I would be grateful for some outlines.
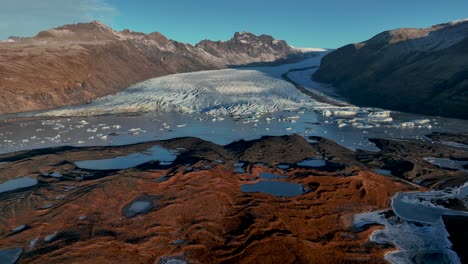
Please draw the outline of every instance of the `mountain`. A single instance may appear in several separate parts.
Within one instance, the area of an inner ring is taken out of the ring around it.
[[[407,28],[385,31],[364,42],[348,45],[338,49],[323,58],[320,67],[314,76],[314,80],[331,84],[336,87],[338,91],[352,102],[360,105],[373,106],[403,111],[468,119],[468,19],[437,25],[423,29]]]
[[[203,41],[194,46],[168,39],[160,33],[145,34],[128,30],[116,31],[98,21],[68,25],[40,32],[36,36],[29,38],[12,37],[0,43],[0,110],[0,114],[47,109],[68,105],[85,103],[97,97],[114,93],[140,81],[169,74],[225,68],[233,66],[276,61],[299,56],[301,51],[289,46],[286,42],[276,40],[266,35],[256,36],[250,33],[236,33],[231,40],[224,42]]]

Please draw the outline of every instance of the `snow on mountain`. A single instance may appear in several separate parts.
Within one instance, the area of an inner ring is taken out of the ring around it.
[[[327,106],[312,99],[298,90],[291,84],[282,79],[280,75],[291,69],[305,67],[318,64],[322,56],[316,56],[298,63],[282,65],[275,67],[266,67],[244,68],[197,72],[193,73],[178,74],[152,79],[136,84],[121,92],[100,98],[89,104],[83,106],[63,108],[45,112],[40,115],[65,116],[81,116],[136,112],[145,112],[158,111],[162,112],[175,111],[190,113],[200,112],[215,115],[221,114],[244,115],[294,109]]]

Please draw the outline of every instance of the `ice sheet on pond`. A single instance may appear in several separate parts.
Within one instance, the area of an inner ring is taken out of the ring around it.
[[[20,178],[19,178],[8,180],[2,183],[0,183],[0,193],[17,190],[17,189],[21,189],[30,187],[34,186],[38,184],[38,180],[34,178],[28,177],[22,177]]]
[[[468,171],[462,166],[468,165],[468,161],[462,161],[445,158],[426,157],[424,160],[434,165],[442,168],[446,168],[455,170],[459,170]]]
[[[298,196],[304,193],[304,189],[303,185],[299,184],[286,182],[282,181],[260,181],[254,184],[246,184],[241,186],[241,191],[248,193],[253,193],[257,192],[269,194],[278,197],[291,197]]]
[[[11,249],[0,249],[0,263],[5,264],[15,264],[23,252],[23,249],[21,248],[15,248]]]
[[[171,150],[166,149],[160,146],[153,146],[145,152],[141,153],[134,153],[124,156],[117,157],[108,159],[79,161],[75,162],[76,166],[82,169],[95,170],[116,170],[132,168],[150,161],[156,161],[164,162],[164,164],[168,164],[173,161],[177,158],[177,151]]]
[[[280,174],[276,174],[267,172],[260,172],[259,175],[260,178],[264,179],[268,179],[270,180],[275,179],[288,178],[285,176]]]
[[[468,182],[462,186],[457,188],[450,188],[440,191],[420,192],[398,193],[392,200],[392,209],[395,214],[390,211],[382,211],[362,213],[354,216],[355,227],[359,228],[369,224],[379,224],[384,226],[384,229],[375,231],[370,237],[370,241],[381,244],[393,244],[399,247],[397,251],[386,253],[385,258],[391,263],[412,263],[415,258],[438,260],[448,263],[460,263],[460,259],[455,252],[451,250],[451,243],[441,215],[457,215],[468,216],[468,212],[450,209],[440,205],[437,201],[445,201],[449,199],[459,199],[464,203],[465,207],[468,206]]]
[[[304,167],[322,167],[326,165],[326,161],[322,159],[316,158],[312,158],[314,159],[306,159],[297,163],[297,166]]]

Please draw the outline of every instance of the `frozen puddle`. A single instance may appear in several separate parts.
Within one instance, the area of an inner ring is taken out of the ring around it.
[[[21,178],[11,179],[0,184],[0,193],[2,193],[10,191],[14,191],[14,190],[26,188],[34,186],[38,184],[38,180],[34,178],[27,177],[23,177]]]
[[[446,168],[450,169],[468,171],[463,166],[467,165],[468,163],[468,161],[461,161],[443,158],[426,157],[424,160],[434,165],[442,168]]]
[[[19,258],[23,252],[23,249],[21,248],[17,248],[13,249],[0,249],[0,263],[5,264],[12,264],[16,263]]]
[[[398,247],[398,251],[390,252],[385,255],[385,259],[392,263],[460,263],[460,259],[455,252],[450,249],[452,245],[448,238],[449,236],[442,219],[442,215],[457,215],[468,216],[468,212],[453,210],[437,204],[437,201],[446,201],[449,199],[460,199],[467,207],[468,197],[468,183],[463,186],[455,189],[447,189],[443,191],[400,193],[395,196],[392,200],[392,207],[394,214],[389,210],[385,211],[369,212],[355,215],[354,220],[355,226],[359,228],[368,224],[379,224],[384,226],[384,229],[375,231],[370,237],[370,241],[381,244],[392,244]]]
[[[260,178],[265,179],[274,179],[287,178],[286,176],[279,174],[275,174],[267,172],[261,172],[259,175]]]
[[[391,174],[393,173],[389,170],[383,169],[374,169],[373,171],[378,174],[389,176],[393,175]]]
[[[234,171],[239,174],[241,174],[245,173],[245,171],[243,167],[244,167],[244,163],[242,162],[237,162],[239,163],[235,163],[234,166]]]
[[[259,177],[262,179],[267,179],[267,181],[260,181],[254,184],[246,184],[241,186],[241,192],[252,193],[259,192],[264,193],[278,197],[291,197],[298,196],[304,194],[304,189],[303,185],[299,184],[286,182],[282,181],[275,181],[276,179],[287,178],[287,177],[283,175],[264,172],[260,172]]]
[[[304,167],[322,167],[326,165],[326,161],[322,159],[307,159],[297,163],[297,166]]]
[[[243,192],[252,193],[259,192],[271,195],[278,197],[292,197],[302,195],[304,191],[303,185],[299,184],[285,182],[279,181],[261,181],[255,184],[251,184],[241,185],[241,191]]]
[[[82,169],[93,170],[118,170],[131,168],[148,162],[157,160],[158,161],[165,165],[170,165],[177,157],[178,152],[173,150],[168,150],[159,146],[154,146],[143,153],[135,153],[124,156],[114,158],[98,160],[91,160],[79,161],[75,162],[76,166]]]
[[[134,217],[141,214],[145,214],[148,213],[155,208],[155,206],[154,202],[150,198],[142,196],[137,198],[123,208],[122,213],[125,217],[130,218]]]
[[[468,199],[467,195],[468,189],[468,183],[466,185],[454,190],[450,189],[443,191],[417,192],[411,193],[398,193],[392,200],[392,207],[395,213],[400,217],[407,220],[431,224],[441,220],[441,215],[453,215],[468,216],[468,212],[450,209],[437,204],[437,201],[443,201],[449,199],[458,199],[463,201],[467,206]]]

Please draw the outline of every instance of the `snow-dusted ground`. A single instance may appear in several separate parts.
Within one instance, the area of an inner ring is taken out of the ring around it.
[[[468,212],[454,210],[437,205],[437,201],[445,201],[448,199],[460,199],[467,207],[468,203],[468,183],[458,188],[452,188],[441,191],[398,193],[392,200],[392,208],[396,215],[388,217],[385,211],[370,212],[359,214],[354,217],[356,227],[361,227],[367,224],[380,224],[384,226],[384,229],[375,231],[371,236],[370,241],[383,244],[393,244],[398,247],[398,251],[387,253],[385,257],[390,263],[413,263],[412,259],[418,254],[437,253],[441,253],[448,262],[446,263],[460,263],[460,260],[455,252],[451,250],[451,243],[448,238],[449,235],[446,230],[442,219],[442,215],[459,215],[468,216]]]

